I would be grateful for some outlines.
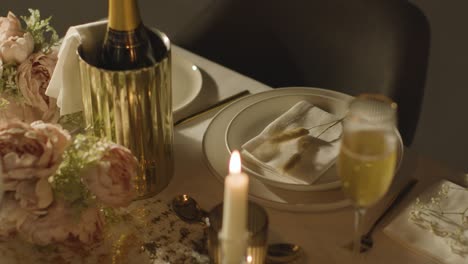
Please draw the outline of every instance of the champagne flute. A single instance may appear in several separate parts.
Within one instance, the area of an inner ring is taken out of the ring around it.
[[[367,209],[380,200],[386,193],[393,179],[397,158],[397,144],[398,136],[396,130],[396,115],[397,105],[385,96],[373,94],[363,94],[351,101],[347,114],[343,121],[343,132],[339,156],[337,162],[338,173],[341,179],[344,192],[352,201],[355,213],[353,252],[355,263],[359,263],[361,228],[363,218]]]

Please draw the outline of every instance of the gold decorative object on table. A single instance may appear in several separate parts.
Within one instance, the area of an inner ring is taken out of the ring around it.
[[[87,264],[105,263],[120,264],[134,263],[143,264],[168,263],[190,263],[209,264],[205,243],[204,226],[196,224],[186,223],[178,218],[170,208],[167,202],[154,197],[148,199],[135,201],[127,209],[125,214],[114,214],[107,218],[109,222],[104,231],[103,238],[99,243],[87,244],[80,247],[73,247],[60,243],[43,246],[38,246],[24,241],[17,237],[4,241],[0,241],[0,252],[1,258],[0,263],[19,264],[29,263],[44,264],[56,263]]]
[[[131,37],[139,37],[139,33],[148,37],[151,54],[147,54],[137,45],[129,53],[127,58],[120,58],[122,50],[112,53],[107,45],[110,40],[112,45],[122,44],[123,40],[119,38],[127,28],[120,28],[123,24],[115,19],[122,20],[122,16],[114,16],[111,12],[117,12],[122,1],[109,1],[110,7],[109,26],[103,50],[98,47],[91,52],[84,53],[84,49],[78,48],[84,111],[86,124],[98,136],[105,136],[112,140],[129,148],[139,160],[139,172],[135,182],[137,193],[140,198],[145,198],[156,194],[166,187],[172,178],[173,170],[173,134],[170,43],[166,35],[156,30],[148,30],[142,26],[138,13],[135,0],[130,2],[134,5],[133,19],[137,21],[130,25],[138,26],[129,33]],[[119,63],[124,65],[109,67],[109,61],[102,62],[108,59],[109,55]],[[151,56],[150,60],[132,61],[136,55]],[[153,59],[155,63],[148,66],[148,61],[153,63]],[[114,24],[116,29],[112,28]]]

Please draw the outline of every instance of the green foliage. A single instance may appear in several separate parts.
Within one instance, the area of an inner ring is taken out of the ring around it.
[[[59,45],[59,37],[55,29],[50,24],[51,17],[45,19],[41,19],[39,10],[29,9],[30,16],[21,16],[21,18],[24,22],[26,26],[26,31],[32,35],[35,45],[33,53],[35,53],[40,51],[44,53],[49,53],[53,47]],[[12,64],[8,64],[2,65],[0,62],[0,94],[17,98],[14,99],[20,99],[20,93],[17,87],[16,81],[17,75],[17,69],[18,65]]]
[[[9,104],[8,100],[4,99],[5,98],[0,98],[0,110],[6,108]]]
[[[17,88],[16,81],[17,70],[17,66],[12,64],[5,64],[4,66],[0,65],[0,93],[9,96],[18,96],[19,92]]]
[[[59,37],[56,31],[50,24],[51,16],[45,19],[41,19],[40,12],[39,10],[32,9],[28,9],[30,13],[30,16],[21,16],[26,25],[26,31],[30,33],[34,40],[35,45],[34,52],[43,51],[41,52],[47,53],[51,51],[52,47],[58,45],[59,41]]]
[[[83,112],[79,111],[81,112],[71,113],[73,114],[64,115],[59,118],[58,123],[65,129],[69,131],[72,135],[83,132],[85,130],[84,125],[85,123],[84,116]]]
[[[108,207],[103,207],[101,210],[108,224],[114,224],[119,223],[125,220],[128,216],[119,212],[118,213],[115,209]]]
[[[95,199],[82,181],[81,176],[88,168],[100,160],[110,143],[106,140],[89,135],[80,135],[82,134],[76,136],[72,145],[68,148],[64,154],[64,159],[60,165],[58,170],[55,175],[51,176],[49,180],[56,195],[63,198],[68,203],[72,205],[77,211],[78,214],[84,209],[95,203]]]

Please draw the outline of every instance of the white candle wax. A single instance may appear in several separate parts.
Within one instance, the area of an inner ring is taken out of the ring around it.
[[[241,172],[241,165],[239,152],[235,151],[231,155],[229,174],[225,179],[224,192],[223,217],[222,227],[220,237],[223,244],[223,263],[237,263],[245,256],[247,245],[247,235],[248,233],[247,224],[248,188],[248,176]]]

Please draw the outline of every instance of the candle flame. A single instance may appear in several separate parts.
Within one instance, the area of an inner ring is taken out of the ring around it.
[[[235,174],[237,174],[241,172],[241,160],[239,152],[236,150],[232,152],[229,165],[229,172]]]

